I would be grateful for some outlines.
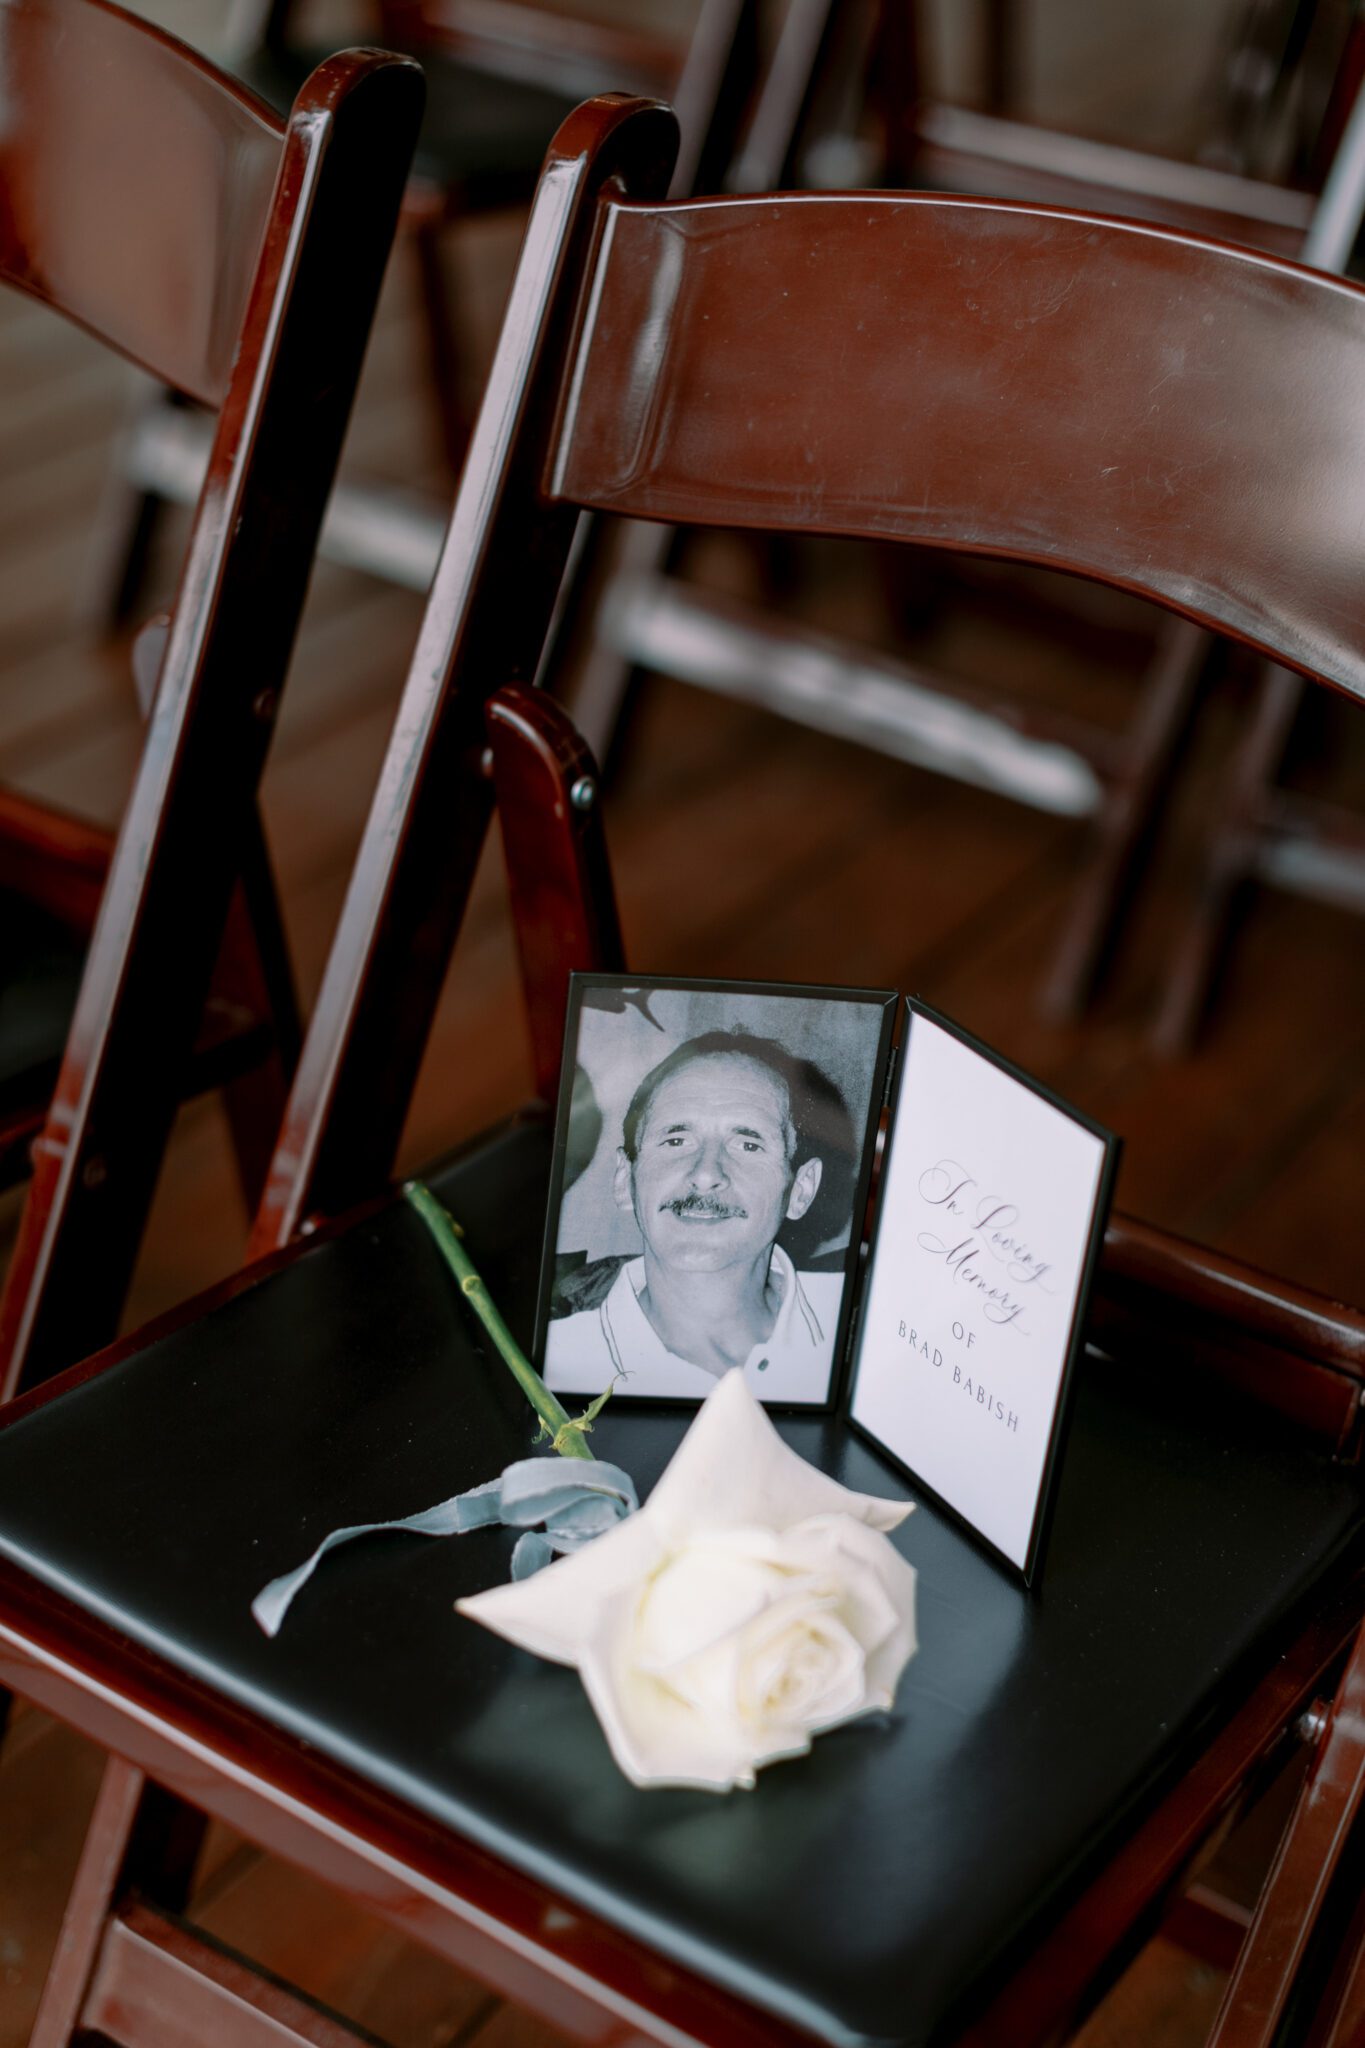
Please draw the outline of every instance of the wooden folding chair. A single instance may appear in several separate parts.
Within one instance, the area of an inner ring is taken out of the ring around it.
[[[1088,821],[1071,907],[1040,987],[1041,1007],[1055,1019],[1079,1015],[1100,980],[1159,822],[1214,648],[1209,636],[1176,622],[1159,632],[1125,727],[1086,723],[1046,704],[1021,702],[992,682],[971,684],[924,664],[860,647],[704,589],[670,568],[667,537],[647,532],[616,540],[615,572],[579,629],[571,660],[546,678],[565,697],[591,745],[607,760],[633,680],[658,672],[744,700],[1049,813]],[[1365,195],[1365,163],[1345,140],[1365,58],[1365,23],[1318,25],[1332,79],[1307,162],[1255,146],[1256,121],[1245,107],[1230,121],[1238,140],[1221,145],[1222,168],[1185,163],[1004,118],[1011,10],[992,6],[982,25],[991,112],[948,105],[928,94],[922,53],[922,8],[865,4],[832,11],[812,80],[833,60],[862,72],[861,98],[875,108],[882,148],[868,156],[866,182],[1096,210],[1244,242],[1326,268],[1345,268]],[[1362,837],[1349,818],[1318,814],[1280,866],[1323,894],[1342,893],[1348,846]],[[1233,788],[1213,874],[1198,899],[1206,921],[1220,929],[1236,863],[1251,857],[1245,802]],[[752,164],[744,150],[729,190],[761,190],[788,184],[803,131],[794,124]],[[1245,27],[1276,50],[1273,78],[1292,72],[1308,27],[1284,22],[1278,18]],[[1283,744],[1269,704],[1246,742],[1257,758]],[[1211,961],[1192,958],[1175,976],[1173,1002],[1209,979]],[[1292,186],[1270,172],[1307,172],[1324,196]],[[1284,803],[1272,799],[1265,808],[1283,834]]]
[[[3,974],[15,1044],[0,1047],[0,1151],[11,1167],[32,1140],[33,1178],[0,1309],[0,1391],[37,1378],[108,1340],[116,1325],[174,1110],[186,1089],[227,1080],[242,1092],[239,1151],[257,1185],[287,1083],[297,1028],[274,895],[254,802],[309,574],[316,535],[347,420],[420,111],[421,77],[414,63],[371,52],[340,55],[309,80],[286,124],[187,49],[103,0],[3,0],[0,21],[6,115],[0,138],[0,273],[219,415],[155,687],[146,742],[118,841],[15,797],[0,805],[0,913],[6,921]]]
[[[1008,20],[992,18],[982,51],[992,83],[985,112],[937,103],[916,93],[883,115],[888,160],[901,182],[1131,215],[1262,247],[1325,270],[1344,272],[1355,248],[1365,197],[1365,21],[1355,9],[1301,0],[1249,0],[1228,28],[1210,98],[1212,124],[1197,164],[1178,162],[1005,118],[1003,80],[1011,68]],[[1164,985],[1153,1037],[1165,1053],[1188,1051],[1213,992],[1235,918],[1250,884],[1262,884],[1355,910],[1365,909],[1365,823],[1351,809],[1285,791],[1277,782],[1304,696],[1298,678],[1274,664],[1261,664],[1255,680],[1253,705],[1214,793],[1182,928]],[[1075,1015],[1094,987],[1158,818],[1212,650],[1207,637],[1173,626],[1155,651],[1126,748],[1102,773],[1111,784],[1096,819],[1072,914],[1045,986],[1045,1004],[1055,1016]]]
[[[675,130],[662,108],[602,99],[565,125],[548,162],[445,550],[287,1117],[257,1244],[279,1247],[231,1284],[14,1405],[0,1422],[0,1676],[114,1751],[34,2047],[89,2029],[128,2043],[164,2036],[342,2042],[356,2037],[200,1937],[144,1890],[159,1823],[145,1773],[587,2040],[1041,2043],[1078,2015],[1343,1666],[1365,1598],[1365,1495],[1359,1474],[1365,1319],[1123,1219],[1111,1231],[1041,1596],[1030,1597],[926,1505],[900,1539],[920,1570],[922,1648],[884,1733],[826,1745],[741,1800],[635,1792],[618,1777],[574,1680],[450,1619],[450,1601],[506,1569],[500,1539],[356,1547],[328,1568],[273,1643],[254,1631],[250,1597],[333,1526],[408,1512],[496,1472],[532,1433],[505,1372],[489,1362],[417,1216],[382,1191],[497,783],[547,1070],[566,969],[614,955],[590,761],[552,704],[528,691],[582,506],[709,525],[824,531],[1051,559],[1271,650],[1348,695],[1365,696],[1365,613],[1341,533],[1354,533],[1365,293],[1264,257],[1093,217],[918,195],[663,202]],[[528,1333],[550,1154],[544,1112],[517,1119],[434,1176],[514,1329]],[[594,1442],[649,1486],[686,1418],[621,1404]],[[856,1486],[887,1490],[876,1456],[827,1418],[787,1421],[789,1440]]]
[[[467,445],[474,378],[462,310],[448,277],[448,236],[459,224],[529,202],[549,140],[562,119],[590,92],[607,88],[666,94],[677,108],[685,137],[678,168],[678,191],[717,189],[755,83],[759,52],[756,0],[700,0],[691,36],[682,40],[515,0],[374,0],[369,9],[375,42],[421,61],[428,84],[427,113],[401,213],[402,246],[410,254],[419,290],[434,434],[452,487]],[[115,621],[130,614],[141,591],[161,513],[170,503],[192,501],[203,473],[209,438],[202,416],[161,392],[140,406],[119,457],[121,472],[98,553],[106,559],[104,612]],[[425,593],[439,552],[447,500],[425,488],[343,479],[329,507],[320,545],[324,557]],[[334,45],[309,36],[296,0],[269,0],[233,66],[245,84],[281,112]]]

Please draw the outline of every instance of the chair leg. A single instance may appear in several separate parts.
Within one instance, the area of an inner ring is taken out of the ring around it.
[[[561,707],[544,693],[511,684],[492,694],[485,714],[519,956],[538,1092],[549,1102],[554,1100],[560,1070],[570,972],[621,972],[625,965],[617,908],[601,818],[595,762]]]
[[[1306,1991],[1300,1974],[1311,1969],[1311,1941],[1339,1870],[1346,1861],[1357,1819],[1365,1807],[1365,1631],[1361,1629],[1334,1700],[1320,1704],[1316,1749],[1216,2018],[1207,2048],[1269,2048],[1283,2037],[1279,2027],[1292,1998]],[[1356,1968],[1342,1994],[1347,2010],[1359,1994],[1360,1970]]]
[[[147,1780],[135,1767],[111,1758],[106,1769],[31,2038],[30,2048],[71,2048],[76,2040],[232,2042],[236,2048],[379,2048],[373,2037],[267,1977],[177,1918],[187,1900],[206,1823],[200,1814]]]
[[[1017,104],[1019,96],[1019,39],[1015,0],[985,0],[980,31],[982,43],[982,104],[987,113],[997,116],[1007,116]]]
[[[242,874],[230,910],[207,1004],[210,1013],[216,1004],[245,1007],[249,1015],[269,1021],[271,1040],[267,1049],[249,1070],[229,1080],[222,1091],[247,1212],[255,1214],[301,1046],[301,1025],[281,907],[258,808],[243,836]],[[170,621],[163,615],[145,623],[135,639],[130,657],[143,721],[150,719]]]
[[[1179,944],[1154,1033],[1155,1047],[1165,1055],[1187,1051],[1199,1029],[1231,931],[1239,898],[1254,866],[1258,829],[1265,798],[1283,758],[1301,699],[1302,681],[1285,670],[1268,664],[1259,673],[1255,706],[1242,743],[1235,751],[1209,829],[1208,843],[1182,940]]]
[[[147,1781],[139,1770],[117,1758],[110,1758],[104,1773],[30,2041],[30,2048],[67,2048],[79,2026],[108,1920],[126,1893],[137,1889],[173,1910],[187,1901],[206,1823],[198,1813]]]
[[[1365,1901],[1356,1911],[1353,1928],[1344,1945],[1344,1953],[1349,1960],[1344,1969],[1341,1982],[1330,2002],[1330,2015],[1326,2020],[1319,2048],[1358,2048],[1365,2036]]]
[[[103,513],[104,533],[97,533],[94,544],[96,563],[92,608],[100,624],[111,633],[126,624],[135,613],[145,585],[156,533],[164,507],[164,500],[149,491],[137,491],[125,486],[121,491],[122,505],[109,505]]]
[[[244,835],[241,884],[234,896],[218,972],[237,1000],[246,1000],[254,1014],[270,1020],[271,1041],[263,1056],[226,1084],[223,1093],[239,1177],[249,1215],[256,1213],[298,1060],[302,1031],[281,906],[259,812]]]
[[[138,401],[115,451],[116,468],[107,479],[95,520],[82,614],[94,628],[112,632],[127,624],[139,609],[155,540],[169,500],[147,473],[148,444],[158,443],[162,432],[190,407],[180,394],[163,388]]]
[[[377,2037],[265,1975],[250,1963],[179,1920],[135,1902],[110,1922],[82,2021],[93,2043],[114,2039],[138,2048],[155,2043],[211,2044],[217,2048],[386,2048]]]
[[[424,312],[429,372],[446,465],[452,479],[459,478],[473,421],[463,398],[462,362],[463,356],[445,264],[442,231],[445,215],[432,208],[413,223],[410,237],[416,262]]]
[[[1093,993],[1148,849],[1197,700],[1200,680],[1213,646],[1206,632],[1179,620],[1163,630],[1154,666],[1142,687],[1136,718],[1128,741],[1124,770],[1115,780],[1098,815],[1087,859],[1041,997],[1046,1015],[1059,1020],[1075,1018]]]
[[[222,1094],[237,1177],[248,1216],[254,1215],[264,1189],[276,1138],[287,1104],[294,1069],[281,1058],[277,1044],[248,1070],[225,1083]]]
[[[581,627],[582,654],[570,664],[564,696],[576,727],[605,772],[610,769],[616,737],[636,669],[628,654],[614,646],[610,634],[610,614],[614,586],[625,587],[664,570],[674,535],[669,527],[635,523],[616,527],[603,541],[601,560],[594,565],[593,588],[585,597]]]

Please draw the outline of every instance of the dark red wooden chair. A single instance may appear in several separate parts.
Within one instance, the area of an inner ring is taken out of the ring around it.
[[[1197,163],[1179,162],[1006,118],[1016,41],[1008,8],[993,7],[981,23],[980,69],[986,79],[985,111],[940,103],[924,91],[917,9],[890,66],[875,39],[869,89],[875,105],[878,74],[909,77],[911,92],[880,101],[884,162],[892,181],[1143,218],[1251,244],[1331,272],[1344,272],[1356,246],[1365,199],[1365,23],[1358,11],[1315,0],[1249,0],[1229,22],[1207,97],[1209,126]],[[1262,663],[1254,676],[1253,702],[1212,796],[1155,1025],[1155,1041],[1168,1054],[1188,1051],[1213,998],[1237,917],[1253,886],[1269,886],[1348,909],[1365,912],[1365,821],[1355,809],[1288,790],[1279,779],[1305,696],[1299,679],[1275,663]],[[1208,637],[1176,624],[1160,637],[1125,745],[1109,749],[1097,733],[1094,763],[1103,789],[1070,918],[1044,987],[1045,1005],[1058,1016],[1075,1015],[1095,987],[1161,813],[1214,648]],[[598,688],[621,688],[620,663],[599,666]],[[594,734],[603,729],[603,712],[584,704]],[[888,11],[878,31],[882,43],[893,23]]]
[[[374,42],[417,57],[427,78],[427,110],[401,213],[401,241],[418,283],[433,433],[452,487],[458,475],[471,423],[475,378],[461,306],[449,280],[450,234],[461,222],[529,202],[548,143],[560,122],[589,93],[608,88],[667,95],[677,107],[685,138],[677,172],[679,192],[718,188],[757,77],[759,49],[756,0],[700,0],[690,38],[679,39],[539,6],[532,0],[372,0],[366,11]],[[201,416],[163,393],[139,406],[119,458],[123,474],[98,552],[107,557],[105,613],[115,620],[130,614],[143,587],[152,543],[166,504],[194,496],[208,439]],[[423,591],[429,584],[444,524],[445,501],[426,490],[344,479],[329,510],[321,544],[324,556]],[[317,39],[296,0],[267,0],[256,33],[233,63],[243,82],[281,113],[335,43]]]
[[[615,578],[578,634],[571,661],[551,679],[607,764],[634,679],[658,671],[750,702],[1037,808],[1087,821],[1072,905],[1040,988],[1041,1005],[1055,1017],[1077,1016],[1099,984],[1161,818],[1215,646],[1208,635],[1173,621],[1159,633],[1125,728],[1085,723],[989,681],[971,683],[905,659],[802,630],[783,617],[715,595],[670,568],[668,538],[649,532],[619,538]],[[1000,4],[978,11],[987,112],[934,98],[923,8],[847,0],[829,16],[812,82],[833,64],[861,80],[848,96],[869,115],[877,140],[864,139],[861,182],[1007,198],[1131,217],[1243,242],[1336,271],[1346,267],[1365,202],[1365,159],[1346,139],[1365,61],[1365,24],[1328,8],[1274,5],[1249,10],[1224,58],[1231,103],[1211,97],[1213,163],[1185,163],[1007,118],[1015,9]],[[1255,860],[1307,891],[1365,901],[1364,831],[1348,815],[1290,803],[1263,788],[1267,747],[1277,760],[1291,716],[1285,677],[1269,693],[1230,772],[1226,827],[1218,835],[1168,1008],[1167,1038],[1188,1036],[1188,1016],[1208,988],[1232,890]],[[790,128],[779,151],[741,152],[730,190],[782,189],[795,163],[814,171],[830,145]],[[835,136],[839,156],[858,159],[859,143]],[[1250,105],[1245,86],[1256,79],[1264,100]],[[1284,103],[1296,103],[1298,142]]]
[[[55,2048],[79,2025],[133,2043],[169,2026],[187,2038],[355,2038],[194,1934],[156,1895],[167,1830],[148,1778],[352,1893],[413,1936],[588,2040],[732,2043],[1046,2041],[1082,2011],[1264,1769],[1317,1725],[1305,1714],[1342,1671],[1365,1601],[1365,1491],[1359,1474],[1365,1319],[1123,1219],[1111,1229],[1041,1598],[1031,1598],[926,1506],[903,1538],[921,1573],[921,1645],[893,1724],[876,1740],[834,1739],[742,1800],[636,1793],[617,1775],[574,1680],[450,1619],[451,1600],[506,1570],[499,1539],[353,1549],[267,1643],[248,1615],[258,1585],[337,1524],[412,1511],[494,1472],[532,1433],[504,1371],[491,1368],[419,1219],[383,1189],[497,784],[546,1080],[568,969],[614,956],[590,761],[553,705],[529,691],[582,506],[661,520],[841,533],[1055,560],[1275,653],[1348,696],[1365,696],[1365,609],[1349,547],[1358,501],[1355,395],[1365,357],[1365,292],[1239,250],[1080,215],[918,195],[663,202],[676,131],[662,108],[602,99],[564,127],[548,162],[445,550],[279,1146],[254,1269],[13,1406],[0,1422],[0,1676],[114,1751],[34,2045]],[[519,1118],[433,1175],[515,1329],[528,1334],[550,1150],[544,1110]],[[604,1416],[596,1445],[650,1484],[684,1419],[638,1408]],[[886,1490],[890,1475],[835,1422],[799,1417],[783,1430],[849,1483]],[[1348,1692],[1326,1776],[1363,1746]],[[1308,408],[1319,461],[1302,489]]]
[[[992,8],[981,51],[988,87],[984,112],[913,98],[882,117],[888,155],[908,183],[1131,215],[1262,247],[1328,271],[1344,272],[1356,245],[1365,191],[1365,126],[1359,101],[1365,66],[1365,23],[1358,11],[1319,0],[1248,0],[1227,23],[1213,77],[1205,83],[1209,125],[1196,163],[1178,162],[1005,118],[1016,43],[1007,9]],[[1365,823],[1343,807],[1298,798],[1275,785],[1304,694],[1296,677],[1267,663],[1256,677],[1255,703],[1213,803],[1182,933],[1164,990],[1154,1036],[1168,1053],[1188,1050],[1214,989],[1240,899],[1254,881],[1330,902],[1365,909]],[[1077,1013],[1096,983],[1159,817],[1213,649],[1208,638],[1175,626],[1157,647],[1126,749],[1108,769],[1109,793],[1097,816],[1071,919],[1045,985],[1045,1003],[1059,1016]]]
[[[2,0],[0,30],[6,113],[0,137],[0,273],[218,414],[212,453],[168,630],[153,646],[153,697],[144,752],[116,846],[108,836],[11,796],[0,800],[0,1018],[0,1162],[11,1179],[33,1150],[32,1183],[0,1310],[0,1390],[40,1377],[113,1335],[173,1113],[185,1090],[231,1081],[244,1173],[258,1186],[292,1063],[297,1027],[274,895],[254,802],[421,109],[421,77],[414,63],[373,52],[340,55],[308,81],[286,123],[177,42],[101,0]]]

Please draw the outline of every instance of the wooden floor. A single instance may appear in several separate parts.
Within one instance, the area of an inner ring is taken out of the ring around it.
[[[1191,1057],[1159,1061],[1148,1036],[1221,748],[1245,710],[1244,685],[1231,676],[1207,703],[1141,906],[1101,1000],[1080,1027],[1048,1026],[1034,1002],[1085,847],[1083,832],[661,680],[644,692],[608,808],[629,958],[647,971],[871,984],[920,992],[1119,1131],[1126,1141],[1120,1205],[1348,1299],[1365,1299],[1358,1193],[1365,1126],[1365,944],[1348,915],[1264,897],[1249,905],[1208,1030]],[[91,531],[133,379],[39,309],[8,297],[0,306],[0,762],[6,780],[100,818],[115,819],[139,744],[124,647],[92,631]],[[318,572],[268,778],[266,808],[303,992],[314,992],[421,609],[416,598],[325,564]],[[1131,714],[1152,628],[1137,606],[1087,596],[1064,605],[1015,575],[913,578],[839,549],[797,551],[806,613],[893,645],[892,615],[915,613],[913,654],[1119,720]],[[299,1877],[215,1831],[195,1911],[206,1926],[403,2048],[530,2048],[554,2036]],[[0,2048],[24,2043],[99,1770],[96,1756],[42,1716],[21,1708],[0,1762]],[[421,1164],[517,1102],[530,1072],[495,844],[485,864],[404,1147],[404,1163]],[[129,1313],[134,1323],[232,1269],[245,1227],[217,1106],[205,1101],[181,1117]],[[347,459],[352,475],[436,482],[407,274],[394,270]],[[1091,2048],[1199,2040],[1219,1996],[1218,1972],[1156,1941],[1091,2021]],[[1296,772],[1307,783],[1365,801],[1365,723],[1326,706],[1304,731]],[[476,336],[487,344],[516,238],[510,224],[471,229],[453,252]],[[755,580],[750,553],[711,547],[698,571],[740,590]],[[176,555],[172,531],[158,573],[164,595]],[[0,1231],[13,1231],[14,1198],[0,1210]]]

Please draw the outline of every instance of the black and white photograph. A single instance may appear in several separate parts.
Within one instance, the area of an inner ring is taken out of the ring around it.
[[[575,975],[571,991],[538,1325],[537,1354],[549,1386],[558,1393],[700,1399],[732,1368],[740,1367],[757,1398],[777,1405],[828,1406],[837,1389],[894,1009],[889,992]]]

